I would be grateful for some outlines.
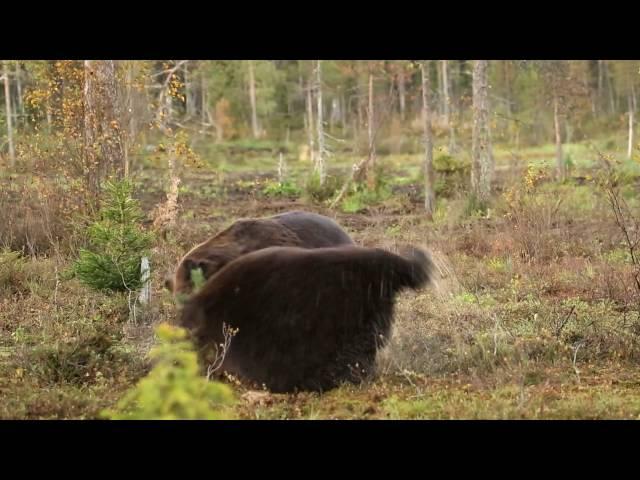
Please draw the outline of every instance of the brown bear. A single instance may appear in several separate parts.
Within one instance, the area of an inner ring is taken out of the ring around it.
[[[334,220],[318,214],[300,211],[292,211],[261,219],[247,219],[239,220],[226,229],[190,250],[180,261],[173,276],[165,281],[165,286],[176,295],[190,295],[194,289],[191,279],[191,270],[200,268],[205,279],[209,278],[229,262],[247,253],[273,246],[295,246],[305,248],[315,248],[354,244],[353,240]]]
[[[377,350],[385,345],[390,335],[396,296],[403,289],[419,289],[431,280],[433,264],[429,256],[419,249],[409,247],[402,256],[381,249],[352,246],[308,249],[293,247],[273,247],[253,252],[234,260],[209,279],[203,287],[184,304],[179,323],[191,332],[193,340],[205,356],[209,346],[215,348],[224,343],[223,326],[237,331],[231,340],[219,372],[226,372],[267,387],[271,392],[289,392],[299,390],[326,391],[345,381],[357,383],[373,372]]]

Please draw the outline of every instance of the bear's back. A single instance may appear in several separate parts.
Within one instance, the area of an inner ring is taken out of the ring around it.
[[[350,236],[331,218],[315,213],[300,211],[293,211],[273,216],[271,219],[293,231],[300,239],[305,247],[310,248],[317,248],[344,245],[355,245]]]

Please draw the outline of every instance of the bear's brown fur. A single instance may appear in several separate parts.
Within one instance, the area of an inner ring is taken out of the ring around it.
[[[373,371],[377,351],[389,338],[396,295],[405,288],[417,289],[430,282],[433,265],[430,258],[422,251],[411,247],[402,256],[380,249],[351,246],[307,249],[292,247],[272,247],[247,254],[226,265],[185,303],[180,319],[181,325],[191,331],[194,341],[205,352],[208,346],[224,344],[223,325],[236,329],[220,370],[268,387],[272,392],[289,392],[297,390],[327,391],[344,381],[357,383]]]
[[[190,250],[180,261],[172,277],[166,281],[166,287],[175,294],[191,295],[193,288],[190,270],[200,268],[206,280],[231,261],[247,253],[273,246],[295,246],[305,248],[317,248],[353,244],[353,240],[336,222],[327,217],[310,212],[294,211],[260,219],[247,219],[239,220],[226,229]]]

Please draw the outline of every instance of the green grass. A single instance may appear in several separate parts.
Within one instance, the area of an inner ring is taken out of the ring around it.
[[[595,419],[640,418],[640,399],[635,393],[633,388],[614,388],[603,386],[592,388],[582,387],[579,383],[559,388],[548,388],[538,385],[527,385],[523,383],[503,386],[493,389],[480,389],[469,387],[446,388],[438,391],[427,391],[414,400],[403,400],[393,396],[383,404],[385,412],[390,419]]]

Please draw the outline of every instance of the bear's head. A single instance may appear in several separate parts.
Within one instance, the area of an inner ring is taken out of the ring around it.
[[[207,280],[221,269],[227,264],[236,258],[235,249],[227,247],[210,248],[206,253],[196,251],[189,254],[181,261],[173,275],[167,277],[165,281],[165,287],[176,296],[190,296],[195,290],[194,280],[192,272],[200,270],[202,276],[202,280]]]

